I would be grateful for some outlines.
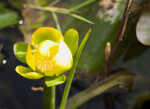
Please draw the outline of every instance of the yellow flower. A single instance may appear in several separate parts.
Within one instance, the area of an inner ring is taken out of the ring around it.
[[[44,73],[45,76],[53,76],[55,74],[57,76],[58,76],[63,73],[70,69],[72,66],[73,61],[71,52],[67,46],[62,39],[61,41],[60,39],[60,43],[58,43],[48,40],[44,40],[46,41],[42,41],[40,44],[36,45],[34,50],[31,50],[30,44],[28,47],[26,58],[27,64],[35,71],[37,68],[40,72]]]
[[[55,84],[56,81],[51,81],[57,79],[57,82],[61,83],[65,81],[66,77],[63,75],[62,74],[67,71],[72,67],[73,63],[73,56],[75,53],[77,49],[78,41],[78,34],[76,30],[72,29],[69,29],[66,33],[64,38],[61,33],[58,30],[51,27],[41,27],[34,32],[32,36],[32,45],[25,43],[16,43],[14,46],[14,52],[17,58],[21,61],[28,64],[29,67],[25,67],[20,65],[16,67],[16,72],[24,77],[28,78],[29,79],[39,79],[45,76],[50,77],[51,83],[48,84],[52,85]]]
[[[27,50],[26,61],[29,66],[35,71],[36,69],[43,73],[46,76],[54,76],[54,73],[57,77],[58,76],[63,73],[70,69],[72,66],[73,60],[71,52],[66,44],[65,45],[64,39],[60,32],[57,30],[53,28],[49,27],[44,27],[37,29],[34,33],[32,37],[32,44],[34,45],[34,49],[32,51],[30,45],[30,43]],[[47,33],[44,31],[49,31],[49,33],[45,34]],[[50,36],[50,35],[54,35],[55,37]],[[40,39],[40,40],[38,39],[39,37]]]

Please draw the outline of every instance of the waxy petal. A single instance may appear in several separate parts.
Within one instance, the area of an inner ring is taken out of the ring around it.
[[[68,47],[64,42],[64,41],[61,40],[60,43],[59,47],[59,51],[53,58],[51,62],[51,64],[50,68],[49,68],[43,73],[47,76],[53,76],[55,74],[57,76],[58,76],[65,72],[71,68],[73,63],[73,60],[71,52]]]
[[[38,49],[39,54],[43,56],[43,58],[49,57],[50,58],[54,57],[58,51],[59,49],[59,48],[58,44],[54,42],[49,40],[44,40],[46,41],[41,42],[38,47],[37,49]]]
[[[28,46],[28,43],[25,43],[22,42],[14,44],[14,48],[13,46],[14,50],[13,48],[14,52],[14,53],[18,60],[19,59],[21,62],[26,63],[26,54]]]
[[[35,61],[33,56],[32,53],[31,47],[29,43],[26,56],[26,61],[29,66],[35,71],[36,67]]]
[[[63,74],[59,76],[55,76],[51,77],[52,76],[47,77],[49,76],[45,77],[45,83],[47,87],[51,87],[52,86],[61,84],[65,82],[66,78],[67,77]]]
[[[69,29],[65,34],[64,41],[68,46],[72,54],[73,55],[74,55],[77,49],[78,45],[79,36],[77,31],[74,29]]]
[[[41,73],[33,71],[31,68],[27,67],[25,67],[20,65],[18,66],[17,66],[15,70],[16,70],[17,73],[26,78],[31,79],[39,79],[45,76],[41,74]]]
[[[58,43],[61,41],[59,40],[63,40],[63,36],[62,35],[58,30],[51,27],[42,27],[38,29],[33,33],[32,38],[32,44],[35,46],[45,40],[50,40],[55,42]]]

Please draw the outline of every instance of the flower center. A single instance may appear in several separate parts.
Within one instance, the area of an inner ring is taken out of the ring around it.
[[[58,44],[54,42],[49,40],[46,40],[42,42],[36,47],[35,52],[33,52],[33,56],[34,56],[37,69],[38,69],[42,72],[43,72],[47,69],[49,69],[51,65],[51,61],[54,56],[58,53],[59,49],[59,48]]]

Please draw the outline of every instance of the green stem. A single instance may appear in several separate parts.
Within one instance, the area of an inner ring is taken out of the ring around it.
[[[109,77],[108,77],[102,81],[98,83],[94,84],[88,88],[84,90],[79,93],[76,94],[70,98],[67,102],[66,107],[65,109],[76,109],[81,105],[91,99],[101,94],[111,88],[116,86],[121,85],[125,87],[125,89],[126,89],[130,90],[132,86],[134,79],[134,75],[129,73],[130,72],[125,71],[121,71],[117,73]]]
[[[93,22],[83,17],[76,14],[63,12],[57,12],[59,13],[68,15],[80,20],[84,21],[91,24],[95,24]]]
[[[43,109],[55,109],[55,86],[49,87],[46,86],[44,82],[43,89]]]
[[[52,16],[55,22],[57,28],[61,33],[61,30],[59,22],[56,14],[54,13],[56,12],[52,12]]]
[[[74,7],[67,10],[66,13],[69,13],[79,9],[95,1],[96,0],[86,0],[86,1]]]
[[[88,39],[91,32],[91,29],[89,29],[89,30],[81,43],[78,49],[74,58],[74,60],[72,68],[70,71],[67,81],[64,92],[60,107],[60,109],[65,109],[66,102],[68,97],[69,92],[73,78],[76,68],[77,64],[83,49]]]
[[[71,16],[75,18],[83,21],[91,24],[95,24],[94,23],[87,19],[83,17],[76,14],[69,13],[65,12],[68,10],[64,8],[50,7],[43,7],[31,5],[23,5],[34,9],[37,9],[47,11],[58,13],[59,13]]]

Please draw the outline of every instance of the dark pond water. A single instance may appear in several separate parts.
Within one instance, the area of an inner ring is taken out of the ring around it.
[[[3,62],[0,66],[0,109],[6,108],[9,109],[42,109],[42,92],[35,92],[31,90],[31,87],[34,86],[41,86],[41,82],[39,81],[34,81],[23,78],[15,72],[15,67],[18,65],[22,65],[22,63],[15,58],[13,51],[13,44],[18,40],[23,40],[23,36],[22,35],[16,27],[12,27],[8,28],[2,29],[0,31],[0,42],[3,46],[1,53],[5,56],[5,57],[2,62]]]
[[[148,70],[146,70],[150,68],[148,64],[150,61],[149,57],[150,51],[149,47],[143,46],[144,45],[139,45],[139,42],[135,40],[132,45],[131,47],[129,44],[129,47],[126,53],[125,52],[126,55],[120,57],[114,66],[113,70],[114,69],[122,68],[130,70],[135,76],[131,90],[127,90],[123,86],[119,86],[109,90],[102,94],[90,100],[86,103],[82,105],[79,109],[134,109],[149,109],[150,105],[150,81],[149,77],[150,75]],[[23,65],[20,61],[15,58],[13,51],[13,45],[14,43],[19,41],[23,41],[23,36],[19,30],[16,25],[16,27],[11,27],[5,28],[0,30],[0,44],[3,45],[1,52],[4,57],[2,62],[0,65],[0,109],[42,109],[42,92],[40,91],[35,91],[31,90],[31,87],[37,87],[42,86],[42,80],[37,80],[35,81],[26,79],[22,77],[15,72],[15,67],[18,65]],[[72,87],[70,92],[70,96],[71,96],[87,88],[88,86],[85,82],[78,80],[77,80],[72,83]],[[57,85],[56,90],[57,96],[56,101],[56,105],[58,108],[62,96],[65,84],[62,85],[58,86]],[[132,53],[133,51],[129,49],[137,49],[137,45],[140,50],[139,55],[135,55],[136,57],[137,58],[132,58]],[[128,42],[128,38],[124,40],[124,44]],[[130,57],[126,61],[126,56]]]

